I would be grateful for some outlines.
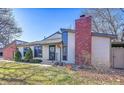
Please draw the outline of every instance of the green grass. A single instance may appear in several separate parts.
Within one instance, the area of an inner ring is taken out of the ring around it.
[[[91,76],[84,75],[83,77],[81,74],[81,70],[80,72],[72,71],[69,70],[64,67],[46,67],[41,65],[25,64],[21,63],[7,62],[0,62],[0,84],[31,84],[31,85],[34,84],[43,84],[48,85],[48,84],[52,85],[61,84],[59,85],[67,84],[65,85],[72,84],[120,84],[120,80],[119,82],[115,80],[101,80],[95,77]]]

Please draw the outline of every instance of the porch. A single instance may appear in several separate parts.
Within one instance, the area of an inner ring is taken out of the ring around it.
[[[62,44],[60,43],[56,43],[58,44],[48,44],[42,45],[42,56],[43,54],[42,58],[41,58],[44,63],[48,62],[47,63],[61,62],[62,62]]]

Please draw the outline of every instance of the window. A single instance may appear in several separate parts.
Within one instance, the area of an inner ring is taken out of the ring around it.
[[[34,49],[34,57],[42,57],[42,46],[35,46]]]
[[[67,60],[67,46],[63,46],[63,60]]]
[[[27,51],[28,51],[29,47],[25,47],[24,49],[23,47],[23,51],[24,57]]]
[[[62,48],[63,52],[63,60],[67,60],[68,48],[67,49],[68,45],[68,33],[67,32],[63,32],[62,34],[63,46],[63,50]]]
[[[67,46],[68,39],[68,35],[67,32],[63,32],[62,35],[63,45]]]
[[[2,57],[3,56],[3,52],[0,52],[0,57]]]

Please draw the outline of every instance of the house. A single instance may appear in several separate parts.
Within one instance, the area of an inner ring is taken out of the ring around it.
[[[75,64],[79,65],[86,64],[90,65],[99,66],[111,67],[111,57],[110,59],[111,53],[111,39],[115,38],[115,35],[110,34],[106,34],[102,33],[92,32],[92,17],[90,16],[81,15],[79,19],[75,20],[75,29],[67,29],[61,28],[59,32],[57,32],[42,40],[38,41],[20,44],[16,45],[17,46],[13,48],[15,49],[17,47],[21,53],[22,54],[22,58],[24,58],[24,56],[29,47],[32,49],[33,53],[33,58],[36,59],[42,59],[44,63],[45,62],[53,62],[51,61],[58,62],[63,62],[67,64]],[[6,54],[6,58],[12,59],[13,51],[12,52],[8,50],[8,51],[6,50],[4,54],[5,56]],[[11,45],[13,45],[12,43]]]
[[[22,44],[17,46],[22,55],[22,58],[24,58],[24,56],[29,47],[32,49],[33,53],[34,60],[35,59],[39,59],[39,58],[43,60],[45,62],[49,62],[50,60],[50,62],[54,60],[54,61],[59,62],[72,63],[72,65],[75,61],[75,43],[74,43],[75,41],[74,30],[68,29],[61,29],[61,32],[57,32],[44,39],[40,41],[38,41]],[[68,48],[69,47],[71,48]]]

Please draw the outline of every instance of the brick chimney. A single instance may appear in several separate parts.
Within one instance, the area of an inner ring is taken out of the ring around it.
[[[77,65],[81,65],[86,64],[90,65],[91,63],[91,16],[89,16],[81,15],[79,19],[75,20],[75,31],[76,29],[75,34],[75,60]]]

